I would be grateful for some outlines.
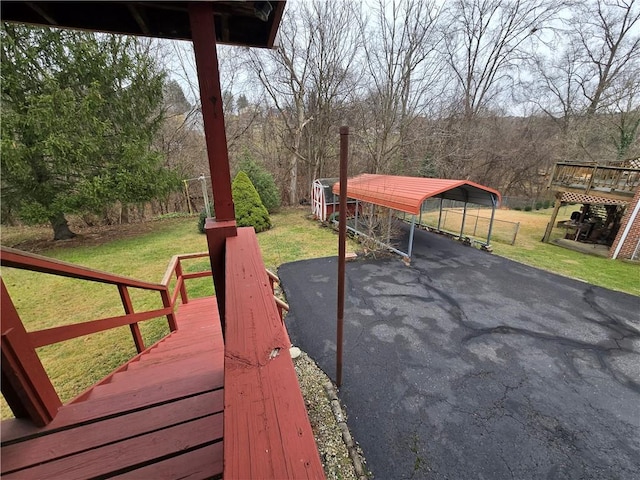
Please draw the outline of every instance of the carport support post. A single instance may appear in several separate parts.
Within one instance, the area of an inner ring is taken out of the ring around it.
[[[339,388],[342,383],[343,332],[344,316],[346,249],[347,182],[348,142],[349,128],[343,125],[340,129],[340,194],[339,217],[339,242],[338,275],[337,310],[336,368],[336,384]]]
[[[492,212],[490,222],[488,229],[487,242],[486,241],[488,247],[490,245],[490,241],[495,214],[495,212],[497,204],[497,199],[492,193],[491,197],[492,203]]]
[[[409,243],[408,248],[408,255],[409,259],[411,258],[412,254],[413,241],[414,237],[415,225],[415,215],[412,216],[412,221],[410,229]]]
[[[438,222],[438,230],[440,233],[441,229],[442,212],[443,208],[443,197],[440,197],[440,204]]]
[[[354,229],[357,233],[358,229],[358,225],[359,207],[359,200],[356,199],[355,210],[355,220]]]
[[[463,237],[463,233],[465,225],[466,216],[467,210],[467,203],[465,200],[464,204],[463,209],[462,226],[461,224],[460,239],[464,238]]]

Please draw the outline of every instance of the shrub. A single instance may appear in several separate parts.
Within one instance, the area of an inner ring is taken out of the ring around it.
[[[532,211],[532,206],[530,205],[528,205],[524,207],[524,211],[528,212],[531,211]]]
[[[251,181],[258,193],[263,204],[270,214],[278,210],[281,203],[280,194],[272,175],[263,167],[254,161],[248,153],[245,153],[239,165],[239,170],[245,172]]]
[[[232,183],[232,193],[235,206],[236,222],[239,227],[249,226],[253,226],[257,232],[265,231],[271,227],[271,223],[268,211],[263,204],[258,193],[246,173],[242,171],[239,171]]]
[[[198,223],[198,229],[200,233],[205,233],[205,226],[207,215],[206,209],[203,209],[200,213]],[[212,216],[215,216],[214,212],[214,208],[213,204],[210,203],[210,209]]]

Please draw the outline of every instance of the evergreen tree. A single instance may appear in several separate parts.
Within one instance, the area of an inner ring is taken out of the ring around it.
[[[271,228],[271,223],[268,211],[263,204],[258,193],[246,173],[241,170],[232,181],[232,193],[235,206],[236,222],[239,227],[253,226],[257,232],[262,232]]]
[[[56,240],[73,237],[64,214],[70,213],[99,212],[115,202],[138,203],[166,195],[180,186],[177,176],[163,167],[160,154],[151,150],[151,142],[161,123],[162,90],[164,77],[155,62],[134,38],[129,37],[5,24],[0,32],[2,91],[2,178],[2,203],[23,220],[37,222],[50,221]]]
[[[259,195],[262,202],[270,214],[273,213],[280,207],[281,203],[280,194],[273,177],[266,169],[257,163],[255,161],[248,152],[245,152],[238,167],[240,170],[245,172],[253,184]]]

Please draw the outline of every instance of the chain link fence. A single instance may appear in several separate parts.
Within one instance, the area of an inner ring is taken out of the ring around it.
[[[464,215],[464,206],[463,202],[448,200],[443,200],[442,207],[442,215],[440,215],[440,199],[428,199],[423,203],[421,215],[415,221],[421,225],[437,230],[439,225],[440,230],[457,236],[468,237],[482,243],[486,242],[491,224],[491,208],[485,207],[475,207],[471,208],[467,205],[466,215]],[[521,223],[499,220],[494,218],[490,241],[494,241],[514,245]],[[464,217],[464,229],[462,223]]]

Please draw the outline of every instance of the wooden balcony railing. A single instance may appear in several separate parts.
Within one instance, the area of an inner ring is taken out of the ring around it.
[[[613,198],[624,199],[632,198],[640,183],[640,168],[588,164],[580,163],[556,163],[548,186],[553,189]]]
[[[189,302],[184,281],[189,279],[211,276],[211,270],[192,273],[183,273],[182,261],[209,256],[207,252],[173,256],[161,283],[145,282],[88,268],[9,248],[2,247],[0,261],[3,266],[113,285],[118,289],[125,315],[98,319],[80,323],[27,332],[22,322],[3,281],[1,281],[2,333],[2,392],[16,418],[30,417],[36,425],[43,426],[54,418],[61,402],[36,352],[36,348],[119,327],[129,325],[137,353],[143,352],[145,347],[138,323],[166,315],[170,331],[177,330],[174,311],[179,294],[183,304]],[[129,293],[130,288],[155,291],[160,295],[163,307],[135,313]],[[169,291],[174,274],[176,278],[174,289]]]
[[[274,273],[267,269],[266,269],[274,299],[277,308],[280,316],[281,321],[284,322],[284,316],[283,311],[289,311],[289,305],[276,296],[275,287],[276,289],[276,284],[280,283],[279,277]]]
[[[237,229],[237,235],[226,239],[226,306],[224,410],[224,467],[223,478],[239,479],[250,478],[289,478],[322,479],[324,475],[290,352],[291,342],[282,320],[282,304],[272,302],[274,287],[278,277],[266,272],[254,228],[241,227]]]

